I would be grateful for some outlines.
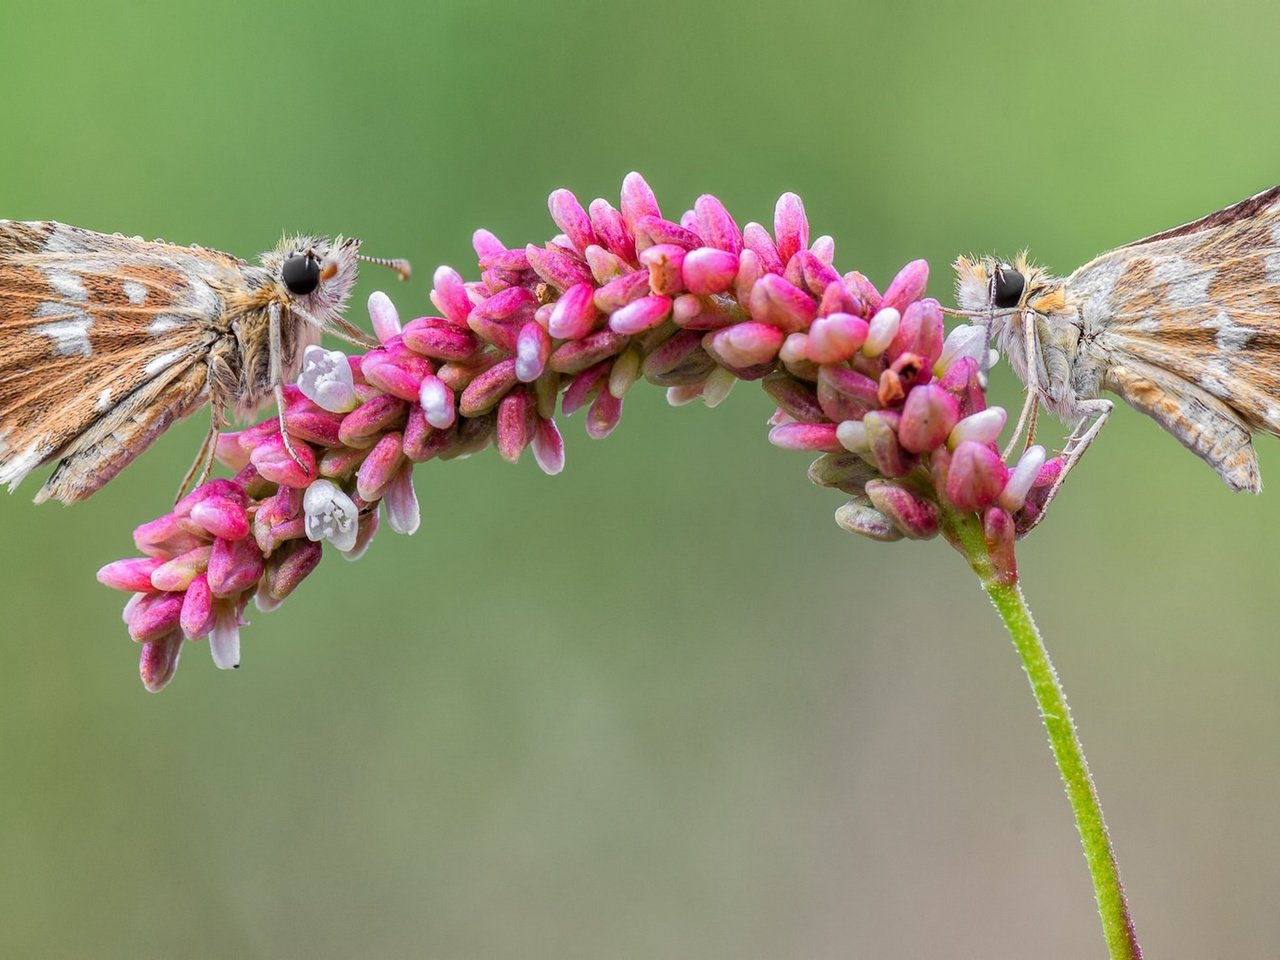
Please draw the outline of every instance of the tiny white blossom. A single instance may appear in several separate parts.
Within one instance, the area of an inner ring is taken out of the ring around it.
[[[347,552],[355,546],[358,533],[358,510],[349,496],[330,480],[320,479],[310,484],[303,497],[304,526],[307,537],[313,541],[330,540],[339,551]]]
[[[344,413],[353,410],[358,404],[348,358],[340,351],[329,351],[317,345],[310,345],[304,351],[301,371],[296,382],[303,394],[325,410],[336,413]]]

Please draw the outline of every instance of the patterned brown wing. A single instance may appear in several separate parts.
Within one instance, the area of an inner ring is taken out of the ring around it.
[[[77,470],[86,477],[118,470],[150,443],[167,424],[197,408],[204,400],[204,359],[220,335],[226,294],[243,286],[241,264],[224,254],[100,234],[51,222],[27,223],[0,221],[0,482],[14,487],[34,468],[58,458],[79,455]],[[42,494],[68,499],[66,484]],[[158,429],[146,429],[149,408]],[[129,438],[124,447],[107,442]]]
[[[1113,364],[1123,365],[1130,357],[1158,367],[1203,390],[1233,409],[1250,429],[1280,434],[1280,187],[1185,226],[1106,254],[1076,271],[1066,282],[1070,298],[1080,301],[1087,337],[1095,330],[1096,346]]]

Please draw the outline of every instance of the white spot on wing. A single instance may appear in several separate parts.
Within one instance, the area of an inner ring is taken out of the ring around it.
[[[156,317],[148,327],[148,334],[157,335],[165,333],[174,329],[186,322],[183,318],[177,317],[173,315],[161,314]]]
[[[80,278],[75,274],[67,270],[49,269],[44,272],[51,288],[64,299],[76,301],[86,301],[89,296]]]
[[[1168,304],[1175,307],[1201,307],[1208,299],[1208,288],[1217,272],[1216,268],[1190,262],[1180,257],[1172,256],[1156,259],[1152,278],[1156,284],[1168,284],[1167,300]]]
[[[1255,334],[1255,329],[1238,324],[1233,321],[1227,311],[1221,309],[1215,317],[1202,321],[1200,327],[1216,330],[1215,340],[1217,347],[1221,350],[1228,353],[1237,352],[1245,349]]]
[[[11,493],[29,473],[39,465],[49,452],[47,448],[40,447],[41,438],[31,442],[24,453],[14,458],[7,463],[0,465],[0,484],[8,484]]]
[[[221,311],[221,300],[204,280],[192,272],[187,272],[186,278],[191,294],[191,303],[198,312],[206,316],[215,316]]]
[[[148,377],[154,376],[168,367],[181,358],[187,353],[186,349],[176,349],[165,353],[158,356],[149,362],[144,369],[144,374]]]
[[[88,331],[94,321],[81,309],[47,301],[40,304],[34,313],[35,317],[58,317],[58,320],[32,327],[33,333],[50,337],[53,341],[54,353],[61,355],[81,354],[85,356],[92,356],[92,349],[88,336]]]
[[[102,389],[97,399],[96,408],[99,411],[104,411],[110,408],[112,404],[112,391],[110,387]]]
[[[147,294],[147,288],[143,284],[133,280],[125,280],[122,284],[123,291],[130,302],[135,305],[140,305],[145,301]]]

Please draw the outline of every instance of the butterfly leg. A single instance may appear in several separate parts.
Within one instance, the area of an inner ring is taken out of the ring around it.
[[[283,386],[282,353],[283,355],[280,308],[278,303],[272,302],[269,308],[269,350],[270,368],[269,373],[277,405],[280,431],[285,448],[294,462],[305,470],[306,465],[292,444],[287,430],[286,417],[286,407]]]
[[[211,410],[211,426],[194,461],[181,482],[175,497],[175,503],[180,500],[190,491],[206,482],[211,472],[217,445],[217,441],[224,423],[220,407],[214,405]]]
[[[1076,412],[1082,416],[1065,444],[1062,454],[1064,461],[1062,469],[1049,491],[1039,512],[1032,521],[1027,531],[1034,528],[1043,518],[1049,505],[1059,492],[1068,475],[1106,424],[1114,408],[1112,401],[1100,398],[1076,401]]]
[[[1024,354],[1026,358],[1025,399],[1013,433],[1002,453],[1002,459],[1008,460],[1016,448],[1020,439],[1026,430],[1026,447],[1033,442],[1040,398],[1039,369],[1039,346],[1034,315],[1025,311],[1022,315],[1024,340]]]

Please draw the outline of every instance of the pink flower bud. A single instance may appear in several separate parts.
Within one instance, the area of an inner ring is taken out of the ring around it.
[[[148,593],[131,609],[128,624],[129,633],[133,640],[140,643],[152,642],[178,628],[183,599],[182,593]]]
[[[795,423],[782,424],[771,429],[768,436],[768,441],[779,448],[791,450],[835,452],[842,449],[836,437],[836,425],[832,423]]]
[[[703,245],[700,237],[692,231],[676,223],[654,216],[641,217],[635,226],[636,249],[639,253],[656,244],[673,244],[687,250],[691,250]]]
[[[381,497],[383,490],[391,481],[404,462],[404,456],[402,448],[402,435],[397,432],[383,434],[369,452],[356,474],[356,488],[358,495],[367,501],[372,501]]]
[[[139,673],[145,689],[152,693],[157,693],[167,685],[176,672],[183,641],[182,631],[174,630],[164,636],[152,641],[144,643],[140,653]]]
[[[406,325],[401,335],[404,345],[424,356],[447,361],[461,361],[471,357],[479,347],[479,340],[469,328],[443,318],[423,317],[411,321]]]
[[[702,334],[697,331],[681,330],[669,338],[647,356],[642,363],[642,370],[646,378],[661,386],[670,386],[703,379],[715,363],[701,347]]]
[[[291,487],[304,487],[318,476],[316,457],[310,446],[304,443],[293,443],[293,454],[286,446],[283,437],[277,435],[256,446],[251,455],[251,461],[262,476],[269,481]],[[345,419],[343,424],[357,414],[353,413]]]
[[[660,209],[652,190],[644,179],[639,173],[631,172],[624,179],[621,191],[621,214],[626,224],[634,234],[638,221],[645,216],[660,216]]]
[[[562,292],[579,283],[590,283],[593,279],[585,262],[564,250],[553,246],[541,247],[530,244],[524,249],[531,268],[545,281]]]
[[[859,420],[869,411],[876,409],[879,404],[877,382],[850,368],[833,364],[820,367],[817,385],[817,400],[828,419],[838,422],[846,420]]]
[[[871,319],[868,326],[868,333],[861,350],[862,354],[870,358],[876,358],[882,355],[897,335],[901,321],[901,315],[897,309],[889,307],[880,309]]]
[[[807,358],[815,363],[828,364],[848,360],[860,349],[867,339],[869,326],[863,318],[844,313],[834,313],[828,316],[820,316],[814,320],[808,331]]]
[[[795,258],[801,272],[801,280],[804,287],[816,297],[823,297],[827,288],[832,284],[839,284],[841,279],[839,274],[831,267],[818,258],[813,252],[805,250],[799,252]]]
[[[866,432],[870,454],[880,472],[887,477],[894,478],[905,476],[916,465],[917,459],[902,447],[896,434],[897,415],[890,411],[872,411],[861,419]]]
[[[808,477],[811,482],[821,486],[835,488],[851,494],[862,494],[868,482],[878,478],[876,471],[862,456],[852,453],[843,452],[825,454],[813,461],[808,470]]]
[[[535,461],[543,472],[550,476],[555,476],[563,470],[565,462],[564,446],[562,437],[553,420],[539,418],[531,444]]]
[[[362,365],[362,373],[369,384],[391,395],[410,402],[416,400],[423,378],[433,373],[430,361],[407,349],[370,351]],[[292,431],[292,420],[287,423]]]
[[[778,273],[782,272],[784,262],[773,239],[762,225],[750,221],[744,228],[743,239],[745,249],[751,251],[756,259],[761,273],[767,272]]]
[[[433,288],[430,295],[431,301],[454,326],[464,328],[472,305],[461,276],[454,270],[446,266],[440,266],[433,275]]]
[[[436,376],[427,376],[422,382],[419,393],[419,400],[427,424],[438,429],[446,429],[452,425],[456,418],[456,409],[453,391]]]
[[[888,480],[870,480],[865,484],[866,493],[877,510],[889,518],[907,538],[922,540],[936,536],[939,530],[939,511],[935,504],[909,491],[898,484]]]
[[[208,584],[215,597],[224,598],[232,597],[252,587],[262,575],[263,559],[255,541],[251,539],[233,541],[215,540],[208,562],[207,574]]]
[[[242,494],[236,498],[215,495],[204,499],[192,506],[190,516],[192,521],[213,536],[231,540],[241,539],[248,536],[250,528]]]
[[[777,239],[777,247],[780,263],[786,264],[798,252],[809,247],[809,225],[802,200],[796,194],[788,192],[780,196],[775,207],[774,234]]]
[[[518,382],[515,371],[515,358],[509,358],[501,361],[471,381],[462,393],[458,403],[459,412],[465,417],[474,417],[493,409],[510,388]]]
[[[785,338],[781,330],[770,325],[748,321],[731,326],[716,332],[707,334],[703,341],[704,349],[735,367],[749,367],[774,360]]]
[[[649,283],[650,278],[647,270],[637,270],[612,280],[596,290],[593,298],[596,308],[603,313],[610,314],[644,296],[650,292]]]
[[[302,580],[312,572],[322,559],[321,543],[307,540],[292,542],[278,552],[267,565],[264,575],[264,586],[268,595],[275,601],[283,600],[295,590]],[[353,546],[357,546],[353,540]]]
[[[185,636],[189,639],[196,639],[206,636],[214,626],[213,595],[206,578],[203,574],[194,579],[185,591],[179,622]]]
[[[98,581],[110,588],[127,592],[148,592],[154,589],[151,579],[152,573],[166,562],[163,557],[145,557],[118,560],[102,567],[97,574]]]
[[[836,510],[835,517],[836,523],[844,529],[880,542],[891,542],[902,539],[903,533],[897,525],[863,498],[855,498]]]
[[[351,447],[361,447],[366,446],[388,428],[401,422],[407,411],[407,403],[399,398],[384,394],[378,394],[345,417],[340,427],[339,436],[342,443]],[[292,486],[307,486],[303,484],[288,484]]]
[[[775,326],[787,333],[806,330],[816,315],[816,303],[809,295],[775,274],[765,274],[752,288],[748,305],[752,319]]]
[[[589,217],[573,193],[566,189],[557,189],[551,193],[548,199],[548,205],[553,221],[567,236],[574,247],[580,252],[584,252],[588,246],[598,242]]]
[[[958,421],[948,437],[948,446],[954,450],[962,441],[971,440],[986,444],[995,443],[1006,424],[1007,416],[1004,408],[996,406],[972,414]]]
[[[820,317],[828,316],[840,313],[850,314],[861,319],[866,307],[860,298],[846,286],[845,282],[842,278],[829,283],[822,293],[818,312]]]
[[[900,270],[884,293],[879,309],[893,308],[902,313],[908,305],[921,297],[927,285],[929,272],[927,260],[919,259],[909,263]]]
[[[621,213],[603,199],[595,199],[589,206],[589,215],[595,233],[600,243],[612,253],[630,263],[634,263],[636,258],[634,241]]]
[[[625,274],[631,271],[631,264],[599,245],[592,245],[587,247],[584,255],[592,276],[596,283],[602,284]]]
[[[601,390],[596,396],[588,411],[586,421],[586,432],[591,439],[605,439],[619,423],[623,405],[623,399],[614,396],[607,390]]]
[[[686,255],[683,259],[681,271],[683,286],[696,295],[703,296],[724,293],[733,285],[739,271],[740,261],[737,253],[711,247],[699,247]]]
[[[611,362],[607,360],[600,362],[575,376],[566,389],[561,401],[561,409],[567,417],[592,400],[607,383],[607,378]]]
[[[851,291],[855,293],[866,306],[867,311],[866,315],[872,315],[881,308],[883,298],[873,283],[860,272],[852,271],[845,274],[843,278],[845,284]]]
[[[898,431],[899,441],[908,452],[923,453],[942,445],[959,420],[959,403],[950,393],[933,384],[927,384],[913,388],[906,398]]]
[[[146,589],[152,589],[171,592],[181,592],[187,589],[194,579],[204,574],[210,560],[212,545],[204,545],[179,555],[160,566],[153,572],[150,586]]]
[[[615,312],[609,319],[609,327],[617,333],[625,335],[634,335],[658,326],[669,316],[672,302],[668,296],[648,296],[639,299]]]
[[[704,194],[695,201],[694,211],[698,229],[704,243],[708,246],[731,254],[735,262],[743,246],[742,233],[722,202],[712,195]]]
[[[551,352],[552,345],[550,335],[537,322],[529,321],[521,329],[516,341],[516,363],[515,370],[517,378],[520,382],[530,383],[537,379],[544,371]]]
[[[548,365],[553,371],[566,374],[574,374],[579,373],[604,359],[615,356],[627,347],[630,338],[606,328],[581,339],[567,342],[556,348],[549,358]]]
[[[1009,476],[999,498],[999,505],[1011,513],[1021,509],[1046,460],[1046,452],[1044,446],[1034,445],[1025,450]]]
[[[972,441],[965,441],[957,446],[952,455],[945,488],[947,498],[960,510],[984,510],[988,507],[995,505],[1008,479],[1009,471],[997,452],[985,445]]]
[[[783,410],[797,421],[804,422],[815,422],[823,420],[826,416],[818,401],[816,392],[812,386],[797,379],[786,373],[778,372],[769,375],[762,380],[762,385],[766,391]]]
[[[514,389],[504,396],[498,407],[496,434],[496,445],[500,456],[509,463],[517,463],[524,449],[532,439],[535,426],[534,421],[536,417],[534,403],[527,389]]]

